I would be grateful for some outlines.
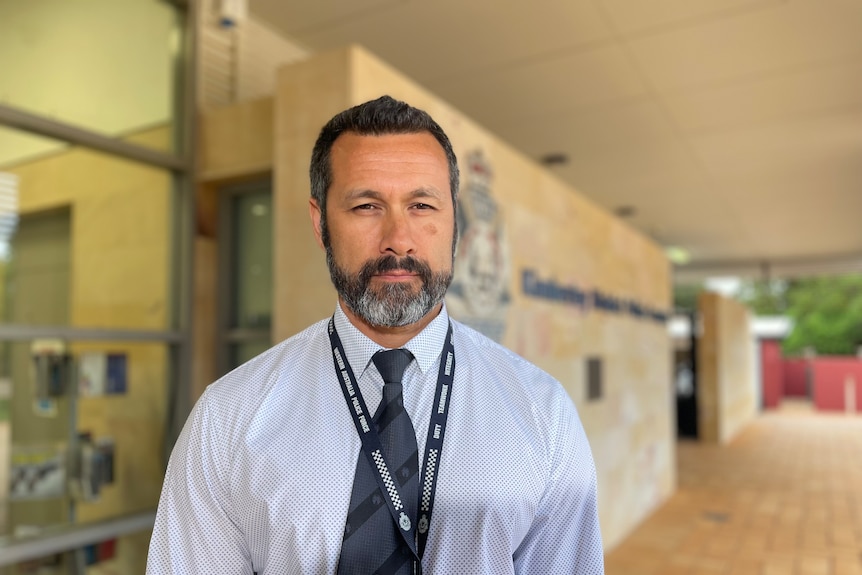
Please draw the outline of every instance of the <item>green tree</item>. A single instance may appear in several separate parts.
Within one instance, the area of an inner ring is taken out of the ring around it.
[[[787,315],[795,321],[793,331],[783,343],[785,354],[799,354],[809,347],[824,355],[850,355],[856,353],[857,346],[862,345],[862,275],[854,275],[830,276],[789,280],[752,281],[745,284],[740,295],[740,300],[747,304],[757,315]]]
[[[799,354],[807,347],[813,347],[818,354],[837,355],[854,355],[858,346],[862,345],[862,275],[851,275],[802,279],[789,282],[786,294],[788,308],[787,313],[794,321],[794,329],[783,345],[786,354]]]
[[[702,284],[675,284],[673,293],[674,299],[674,311],[678,313],[686,313],[696,311],[697,307],[697,301],[699,293],[703,290]]]
[[[790,286],[787,280],[771,279],[773,280],[751,280],[743,283],[738,298],[744,303],[749,306],[756,315],[784,315],[788,313],[788,305],[787,296]]]

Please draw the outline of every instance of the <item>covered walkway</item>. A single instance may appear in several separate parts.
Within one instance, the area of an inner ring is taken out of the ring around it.
[[[686,442],[678,443],[679,487],[673,497],[609,554],[605,562],[607,575],[698,574],[759,575],[862,575],[862,416],[814,413],[806,404],[788,403],[780,410],[766,413],[745,428],[729,445],[722,447]]]

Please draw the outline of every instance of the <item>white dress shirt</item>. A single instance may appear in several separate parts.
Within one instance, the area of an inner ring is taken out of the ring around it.
[[[361,443],[336,376],[325,319],[244,364],[208,387],[194,408],[170,457],[149,552],[147,574],[335,574]],[[456,366],[434,508],[422,564],[425,575],[546,574],[603,574],[603,551],[597,515],[595,470],[590,448],[574,406],[559,382],[522,358],[462,324],[453,321]],[[441,352],[449,320],[445,307],[437,317],[405,347],[416,357],[404,374],[404,403],[414,425],[422,465]],[[383,382],[370,358],[382,348],[356,329],[337,306],[334,321],[367,406],[373,412],[381,399]]]

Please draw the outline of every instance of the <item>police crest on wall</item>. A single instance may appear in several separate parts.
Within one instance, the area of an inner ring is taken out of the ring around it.
[[[506,313],[509,304],[510,262],[503,215],[500,207],[492,194],[493,170],[479,149],[467,154],[465,181],[459,193],[457,218],[459,233],[454,269],[454,277],[447,296],[447,307],[454,317],[494,340],[501,341],[505,333]]]

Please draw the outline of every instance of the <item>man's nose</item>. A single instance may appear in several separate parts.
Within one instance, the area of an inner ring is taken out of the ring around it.
[[[411,226],[407,215],[401,212],[396,211],[392,211],[385,216],[383,226],[380,248],[381,253],[386,253],[401,256],[413,254],[415,248]]]

